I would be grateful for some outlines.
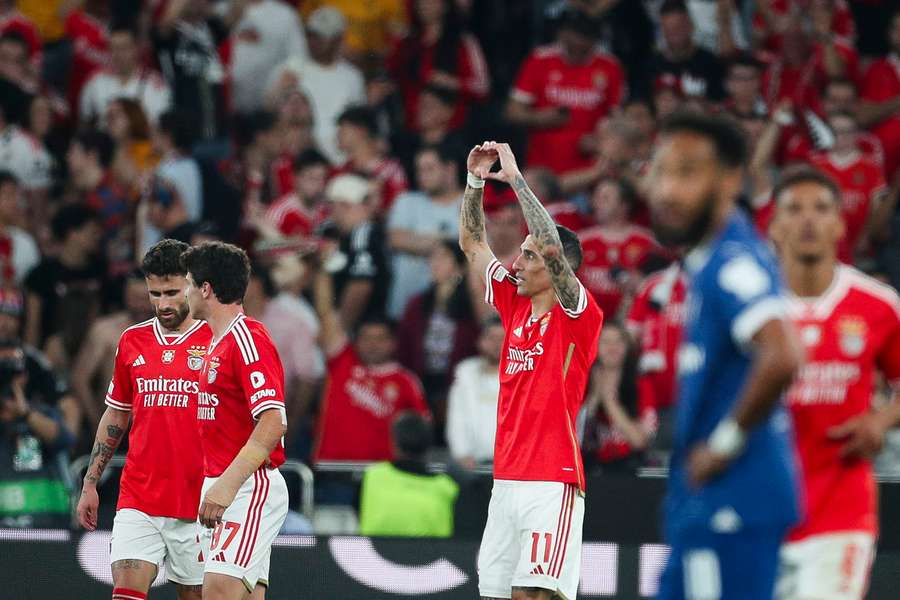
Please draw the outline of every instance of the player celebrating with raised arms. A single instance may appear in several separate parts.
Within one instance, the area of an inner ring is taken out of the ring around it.
[[[213,528],[206,557],[203,591],[203,600],[242,600],[252,593],[254,598],[263,598],[267,584],[271,547],[287,515],[288,493],[285,481],[277,468],[285,461],[282,439],[286,428],[284,401],[284,372],[278,353],[265,327],[259,322],[243,315],[242,304],[249,280],[250,266],[246,252],[235,246],[219,242],[208,242],[185,250],[181,260],[188,279],[188,302],[193,316],[207,321],[214,334],[199,374],[199,403],[197,416],[204,457],[204,480],[198,519],[206,528]]]
[[[781,552],[781,565],[776,597],[780,600],[860,600],[864,596],[873,559],[878,526],[877,491],[871,459],[881,448],[885,431],[899,422],[900,406],[895,392],[894,401],[877,411],[872,408],[874,373],[879,370],[889,382],[900,383],[900,299],[893,289],[838,261],[837,257],[844,228],[839,187],[824,174],[807,166],[786,172],[774,190],[775,214],[769,230],[777,246],[790,293],[790,310],[808,359],[788,393],[788,404],[793,417],[802,467],[806,506],[805,519],[790,532]]]
[[[494,464],[494,485],[478,561],[479,588],[482,599],[511,598],[515,600],[563,598],[574,600],[579,586],[585,481],[580,449],[575,433],[575,419],[583,400],[590,366],[595,360],[603,313],[575,275],[583,254],[576,234],[556,224],[527,185],[508,145],[488,141],[471,150],[467,163],[469,174],[461,211],[460,244],[472,266],[486,283],[486,301],[496,308],[506,329],[500,363],[500,388]],[[513,266],[514,276],[495,258],[486,241],[482,196],[485,178],[507,182],[516,193],[530,231]],[[491,168],[499,158],[501,170],[492,174]]]
[[[660,583],[659,599],[721,599],[772,600],[781,540],[798,516],[797,486],[789,418],[779,401],[803,358],[787,313],[787,305],[775,258],[735,205],[742,186],[746,149],[743,133],[728,119],[695,113],[673,114],[662,126],[649,175],[649,198],[654,231],[661,243],[689,249],[683,261],[688,288],[684,329],[678,356],[678,397],[676,405],[674,441],[665,507],[665,536],[672,549]]]
[[[200,599],[203,569],[196,517],[203,476],[203,457],[197,433],[196,412],[199,368],[212,334],[207,324],[190,317],[186,298],[187,280],[179,258],[188,245],[168,238],[154,245],[143,258],[142,267],[156,317],[126,329],[119,340],[113,377],[106,398],[107,408],[100,422],[77,511],[80,524],[90,531],[96,528],[99,499],[96,486],[130,423],[129,448],[120,482],[120,493],[112,531],[110,553],[114,586],[112,600],[144,600],[161,564],[165,563],[167,578],[176,583],[179,600]]]

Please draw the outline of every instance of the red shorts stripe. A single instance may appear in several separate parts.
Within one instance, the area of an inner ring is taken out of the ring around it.
[[[249,537],[247,532],[255,501],[257,500],[260,490],[260,483],[257,471],[254,474],[254,487],[251,498],[245,518],[243,527],[243,531],[241,535],[241,540],[237,550],[235,563],[237,563],[247,542]]]
[[[252,539],[245,554],[244,558],[241,562],[240,566],[245,567],[249,564],[258,535],[263,508],[268,496],[270,485],[270,480],[264,466],[259,471],[261,475],[264,485],[261,497],[255,516],[255,521],[253,526]]]
[[[265,483],[259,470],[254,473],[254,476],[258,492],[254,497],[248,509],[248,515],[244,524],[244,535],[242,547],[235,556],[234,563],[240,567],[253,540],[254,528],[262,498],[266,490]]]
[[[571,484],[566,484],[571,493],[571,500],[568,506],[568,513],[565,519],[565,532],[561,547],[561,552],[558,558],[558,562],[551,569],[550,575],[555,578],[559,577],[565,558],[569,536],[571,529],[572,516],[574,511],[575,497],[575,486]]]
[[[561,504],[558,516],[557,528],[556,533],[553,539],[553,546],[552,555],[550,563],[552,565],[556,558],[559,549],[559,545],[563,524],[563,517],[566,511],[568,496],[568,486],[564,485],[564,489],[561,495]]]

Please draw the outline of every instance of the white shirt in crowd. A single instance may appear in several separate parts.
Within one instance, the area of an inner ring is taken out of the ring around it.
[[[8,125],[0,134],[0,169],[12,173],[23,188],[29,191],[48,188],[51,182],[52,159],[40,141],[28,133],[13,125]]]
[[[317,381],[325,376],[325,364],[323,355],[317,344],[320,326],[314,311],[306,300],[286,292],[281,292],[267,304],[264,312],[260,319],[266,326],[278,351],[284,367],[286,381],[289,385],[295,377],[305,381]]]
[[[22,282],[26,275],[40,262],[41,256],[38,246],[33,237],[25,231],[17,227],[10,226],[5,229],[5,232],[0,232],[0,238],[5,236],[9,238],[11,255],[9,259],[11,264],[14,280],[17,284]]]
[[[174,155],[161,161],[157,167],[155,173],[156,177],[168,184],[177,192],[177,201],[181,202],[184,207],[190,222],[199,222],[203,213],[202,177],[196,160],[189,156]],[[150,223],[145,223],[142,239],[142,251],[145,252],[156,243],[161,240],[164,233]]]
[[[278,0],[263,0],[256,3],[249,3],[233,31],[233,46],[231,62],[232,88],[232,98],[235,109],[239,112],[249,112],[262,108],[266,83],[275,67],[291,57],[306,58],[307,46],[300,19],[295,9]]]
[[[422,192],[406,192],[399,196],[390,209],[387,220],[387,230],[406,230],[421,235],[433,235],[453,239],[458,238],[459,216],[462,197],[450,204],[439,204]],[[387,312],[390,317],[396,319],[401,317],[409,300],[416,295],[423,292],[431,285],[432,281],[428,257],[418,256],[394,251],[392,261],[392,271],[393,275],[389,294]]]
[[[500,385],[498,367],[487,363],[483,357],[477,356],[466,359],[458,363],[448,397],[446,434],[451,456],[455,459],[472,458],[478,462],[493,461],[497,416],[497,404]]]
[[[125,97],[136,100],[140,103],[150,122],[155,124],[162,113],[169,109],[172,103],[172,97],[170,89],[161,75],[151,70],[140,69],[128,79],[124,80],[109,70],[104,69],[96,72],[88,81],[82,90],[79,102],[79,117],[84,122],[95,121],[101,128],[105,128],[105,116],[108,103],[116,98]]]
[[[337,118],[349,106],[363,104],[367,101],[364,78],[360,70],[346,60],[340,59],[331,65],[324,65],[313,60],[299,57],[291,57],[276,68],[270,76],[266,89],[271,90],[276,86],[285,72],[292,72],[299,81],[299,88],[307,97],[311,103],[314,119],[314,135],[317,146],[334,165],[342,164],[346,159],[337,146]]]

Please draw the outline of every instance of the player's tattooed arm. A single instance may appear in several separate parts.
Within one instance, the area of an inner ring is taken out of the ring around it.
[[[464,194],[460,218],[461,238],[462,246],[466,240],[479,243],[484,242],[486,238],[485,225],[485,220],[482,202],[483,196],[483,188],[474,188],[467,185]]]
[[[92,451],[89,464],[84,479],[84,484],[95,486],[99,480],[121,441],[128,423],[129,413],[108,408],[102,418],[98,429],[94,447]]]
[[[517,196],[530,232],[544,260],[560,303],[566,309],[573,310],[577,309],[580,293],[580,287],[576,277],[564,254],[556,224],[540,201],[528,186],[523,175],[516,171],[511,184]],[[501,150],[501,162],[504,154]]]

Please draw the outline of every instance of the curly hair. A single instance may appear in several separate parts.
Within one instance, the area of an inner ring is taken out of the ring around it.
[[[189,247],[186,243],[172,239],[163,239],[150,248],[144,256],[141,263],[141,270],[145,277],[154,276],[163,277],[180,275],[185,276],[187,271],[182,267],[181,256]]]
[[[248,285],[250,270],[249,258],[244,250],[236,246],[222,242],[205,242],[197,246],[190,247],[180,255],[181,268],[191,275],[195,286],[209,283],[219,302],[223,304],[236,304],[242,302]]]

